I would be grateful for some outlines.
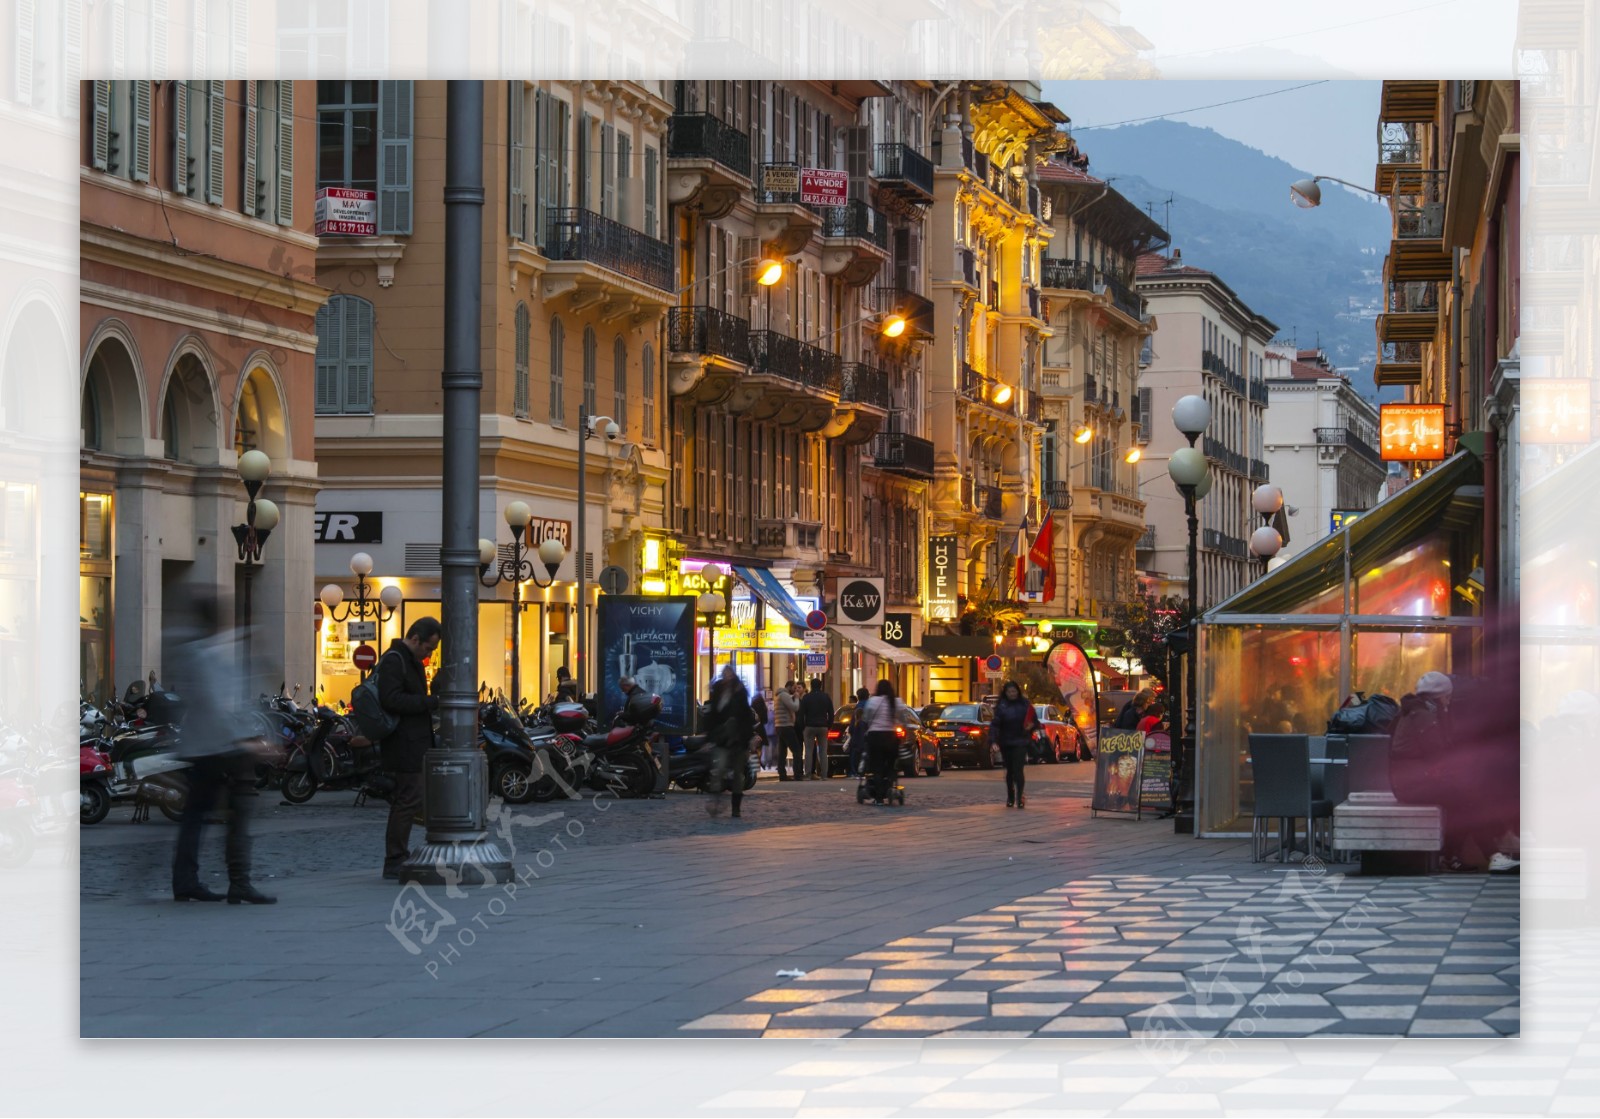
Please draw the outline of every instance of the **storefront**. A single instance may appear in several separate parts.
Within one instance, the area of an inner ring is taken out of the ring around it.
[[[83,697],[97,705],[115,696],[116,688],[113,677],[114,563],[114,498],[109,485],[103,491],[80,489],[80,569],[79,574],[80,686]]]
[[[1402,697],[1425,671],[1477,678],[1483,674],[1481,596],[1483,490],[1481,461],[1465,450],[1231,598],[1204,613],[1199,626],[1197,745],[1195,784],[1197,830],[1204,835],[1248,834],[1254,808],[1248,737],[1251,733],[1323,733],[1330,715],[1352,691]]]

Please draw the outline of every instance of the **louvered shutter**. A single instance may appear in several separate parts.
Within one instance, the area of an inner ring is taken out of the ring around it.
[[[340,412],[343,398],[340,355],[343,339],[342,314],[347,297],[334,296],[317,311],[316,320],[317,347],[315,381],[315,411],[319,414],[335,414]]]
[[[164,79],[167,75],[169,41],[168,0],[150,0],[149,31],[151,42],[151,76],[156,79]]]
[[[524,140],[523,84],[520,78],[506,82],[507,100],[508,142],[508,201],[507,228],[509,235],[519,240],[527,240],[526,220],[527,208],[524,180],[525,145]]]
[[[92,82],[92,120],[91,124],[92,140],[91,161],[94,168],[108,171],[110,164],[110,117],[112,82],[96,80]]]
[[[259,83],[252,81],[243,82],[245,93],[244,116],[242,205],[243,214],[253,217],[257,215],[258,189],[257,151],[259,122]]]
[[[195,73],[204,72],[209,62],[208,9],[210,0],[198,0],[191,7],[192,40],[191,45],[191,70]]]
[[[535,92],[534,112],[535,142],[535,157],[536,163],[533,183],[535,194],[533,209],[534,230],[528,239],[543,247],[545,243],[547,221],[546,214],[552,195],[550,187],[551,159],[548,147],[551,135],[550,110],[551,102],[542,89]]]
[[[132,129],[133,133],[131,175],[134,181],[148,182],[150,178],[151,144],[152,83],[148,81],[136,81],[132,84]]]
[[[14,31],[15,35],[14,54],[15,69],[14,80],[14,93],[16,102],[23,105],[32,105],[34,100],[35,0],[14,0]]]
[[[113,78],[121,78],[126,71],[126,13],[124,0],[113,0],[111,11],[112,39],[112,58]]]
[[[372,382],[373,341],[374,325],[372,304],[356,297],[346,297],[349,303],[345,311],[343,327],[344,411],[348,413],[369,413],[373,411]]]
[[[82,70],[82,45],[83,41],[82,22],[83,14],[81,5],[74,3],[61,4],[62,18],[63,69],[63,98],[59,113],[63,118],[77,119],[80,105],[80,82]]]
[[[644,232],[653,237],[660,236],[658,221],[658,198],[659,158],[657,148],[646,146],[644,154],[644,181],[643,188],[644,204]]]
[[[739,294],[741,302],[739,309],[743,317],[750,317],[750,304],[758,293],[753,264],[746,264],[739,268],[740,285]],[[736,247],[737,261],[752,261],[760,255],[760,239],[755,237],[739,237]]]
[[[616,151],[617,211],[615,216],[620,223],[627,225],[636,208],[632,193],[635,187],[631,172],[631,138],[626,134],[620,133],[616,135]]]
[[[615,143],[615,130],[611,124],[603,124],[601,129],[600,174],[601,193],[600,210],[603,217],[614,218],[616,213],[615,204],[615,184],[613,158]]]
[[[411,81],[385,81],[380,83],[379,132],[379,233],[411,234],[413,221],[412,144],[414,86]]]
[[[581,113],[576,147],[577,163],[578,196],[576,206],[580,210],[589,209],[591,204],[589,143],[591,142],[591,116],[587,113]]]
[[[188,127],[190,88],[189,83],[175,83],[171,86],[172,120],[172,164],[171,187],[174,192],[185,195],[192,193],[190,168]]]
[[[278,83],[277,151],[276,220],[279,225],[293,226],[294,217],[294,82],[285,80]]]
[[[515,314],[515,359],[514,414],[519,417],[527,417],[530,407],[530,391],[529,378],[531,319],[526,303],[518,302]]]
[[[864,126],[851,126],[843,130],[845,138],[845,169],[848,175],[848,195],[851,200],[867,201],[870,190],[869,178],[870,172],[870,130]]]
[[[208,81],[206,138],[207,146],[207,163],[206,196],[208,202],[219,205],[223,203],[225,163],[226,83],[222,81]]]
[[[230,31],[230,46],[231,50],[229,76],[240,80],[245,77],[248,57],[249,21],[249,7],[248,0],[233,0]]]
[[[555,197],[551,205],[563,209],[569,207],[570,193],[570,182],[568,170],[568,146],[571,118],[570,106],[565,102],[557,100],[554,107],[555,123],[553,151],[557,154],[554,169]]]

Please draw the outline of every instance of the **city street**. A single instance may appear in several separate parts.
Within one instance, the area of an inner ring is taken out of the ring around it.
[[[1469,875],[1408,879],[1342,878],[1341,868],[1250,863],[1248,842],[1174,838],[1169,822],[1090,816],[1088,765],[1030,766],[1028,809],[1006,810],[999,773],[957,771],[908,781],[905,808],[858,806],[850,780],[781,784],[767,775],[746,799],[743,820],[707,816],[704,796],[674,792],[662,800],[533,804],[496,817],[522,881],[504,887],[400,888],[377,877],[385,804],[351,808],[352,794],[323,794],[299,809],[261,796],[255,853],[257,883],[281,900],[271,908],[172,903],[167,888],[174,825],[160,818],[134,826],[125,806],[81,835],[81,1032],[83,1036],[1086,1036],[1146,1036],[1166,1044],[1219,1035],[1503,1036],[1519,1032],[1519,883]],[[213,887],[223,886],[220,828],[210,829],[202,865]]]

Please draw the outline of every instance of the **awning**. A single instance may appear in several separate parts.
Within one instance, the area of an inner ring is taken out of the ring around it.
[[[926,664],[937,662],[912,649],[895,647],[882,640],[880,636],[867,627],[842,625],[829,625],[830,630],[864,650],[892,663],[903,664]]]
[[[992,636],[980,635],[933,635],[925,634],[921,642],[920,651],[931,658],[986,657],[995,654],[995,644]]]
[[[806,613],[772,573],[770,569],[734,565],[733,570],[736,576],[754,589],[767,604],[792,624],[804,628],[806,624]]]

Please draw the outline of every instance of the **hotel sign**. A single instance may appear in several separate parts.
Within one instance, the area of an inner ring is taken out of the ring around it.
[[[952,534],[932,536],[929,540],[927,577],[928,581],[928,619],[935,621],[955,621],[958,614],[957,591],[957,565],[958,537]]]
[[[1380,408],[1380,430],[1381,456],[1384,461],[1439,461],[1445,457],[1445,406],[1441,404],[1383,404]]]

